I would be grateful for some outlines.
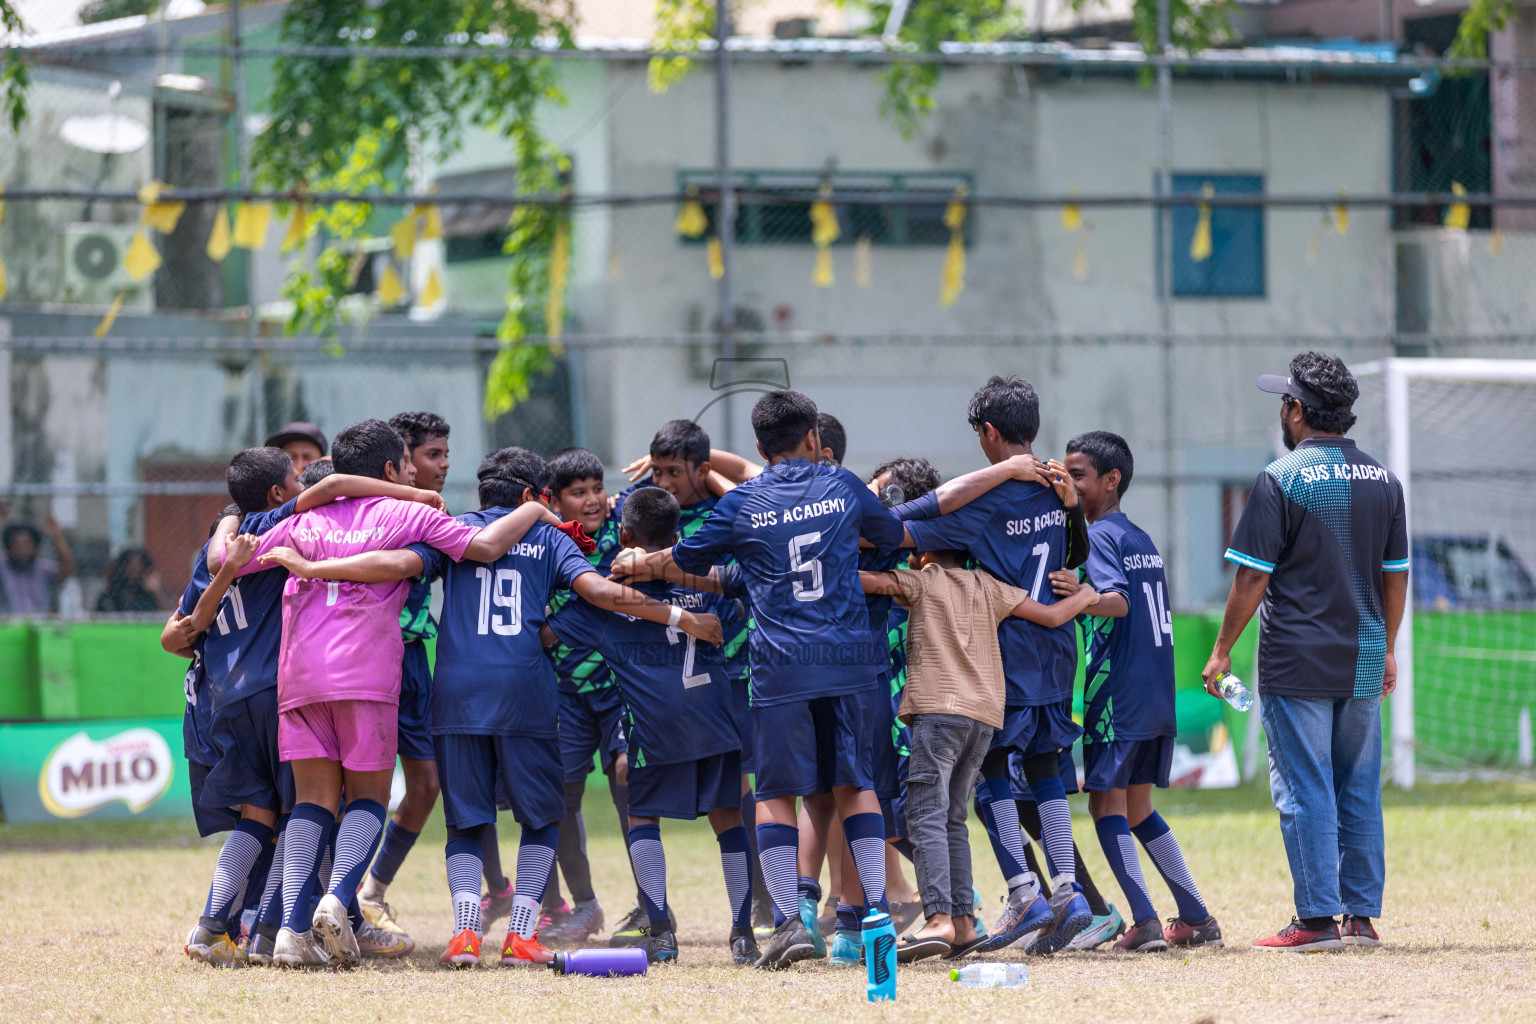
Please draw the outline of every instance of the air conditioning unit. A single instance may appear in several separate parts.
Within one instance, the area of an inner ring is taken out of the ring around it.
[[[65,225],[63,237],[63,271],[64,301],[86,304],[108,304],[121,292],[136,293],[145,282],[134,282],[123,265],[123,259],[134,234],[140,229],[135,225],[78,223]]]

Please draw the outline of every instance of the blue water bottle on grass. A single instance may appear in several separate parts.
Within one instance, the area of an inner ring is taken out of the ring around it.
[[[867,972],[867,995],[869,1001],[893,1001],[896,997],[896,932],[889,914],[873,906],[861,924],[863,949]]]

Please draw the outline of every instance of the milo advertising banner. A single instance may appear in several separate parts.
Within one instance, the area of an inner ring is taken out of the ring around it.
[[[32,823],[85,818],[96,820],[189,816],[192,812],[182,749],[182,722],[179,718],[82,721],[36,724],[0,724],[0,801],[7,823]]]

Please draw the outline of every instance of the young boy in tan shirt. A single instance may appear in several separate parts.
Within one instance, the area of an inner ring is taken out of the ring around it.
[[[914,569],[859,573],[864,592],[890,595],[911,613],[907,650],[908,678],[898,717],[912,727],[911,756],[907,788],[908,827],[926,922],[922,929],[904,936],[898,945],[898,959],[907,962],[934,956],[969,953],[980,941],[975,930],[969,836],[966,824],[967,804],[994,730],[1004,724],[1005,683],[996,626],[1012,615],[1054,628],[1094,605],[1099,597],[1092,587],[1078,587],[1076,571],[1062,570],[1050,574],[1056,601],[1046,604],[980,570],[966,570],[964,551],[927,551],[913,557]]]

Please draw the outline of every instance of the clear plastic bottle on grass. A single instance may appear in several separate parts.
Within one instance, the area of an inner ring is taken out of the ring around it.
[[[949,972],[950,979],[970,988],[1022,988],[1028,985],[1028,967],[1022,963],[1003,963],[989,962],[969,965]]]

